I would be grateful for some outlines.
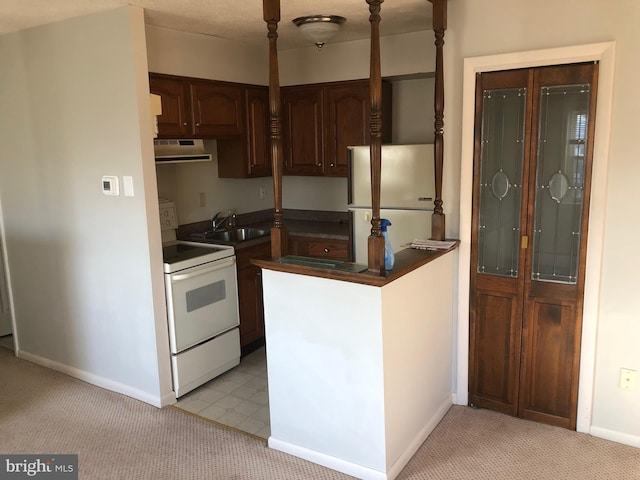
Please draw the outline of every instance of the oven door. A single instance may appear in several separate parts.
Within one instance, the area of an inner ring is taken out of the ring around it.
[[[239,324],[236,270],[235,256],[219,260],[165,275],[165,283],[169,324],[171,353],[175,354],[216,336]]]

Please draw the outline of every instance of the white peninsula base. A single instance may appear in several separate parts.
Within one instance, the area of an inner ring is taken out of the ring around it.
[[[447,254],[381,287],[263,269],[263,281],[271,434],[268,442],[270,447],[363,479],[394,479],[452,405],[453,274],[456,251]]]

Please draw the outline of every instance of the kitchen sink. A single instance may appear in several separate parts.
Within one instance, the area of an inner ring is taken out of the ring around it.
[[[191,234],[191,237],[228,243],[237,243],[262,237],[271,234],[268,230],[246,227],[242,227],[229,230],[211,231]]]

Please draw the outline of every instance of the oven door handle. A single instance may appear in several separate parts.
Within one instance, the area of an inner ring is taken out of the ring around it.
[[[219,260],[202,265],[198,267],[194,267],[198,270],[188,269],[192,271],[185,273],[176,275],[171,273],[171,279],[172,283],[185,280],[207,273],[213,272],[221,269],[226,268],[235,264],[235,257],[230,257],[227,259]]]

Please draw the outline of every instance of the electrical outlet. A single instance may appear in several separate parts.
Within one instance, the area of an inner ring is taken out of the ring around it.
[[[620,372],[620,388],[626,390],[637,390],[637,371],[629,369],[622,368]]]
[[[205,207],[206,205],[206,196],[204,192],[200,192],[199,195],[199,206],[201,207]]]

